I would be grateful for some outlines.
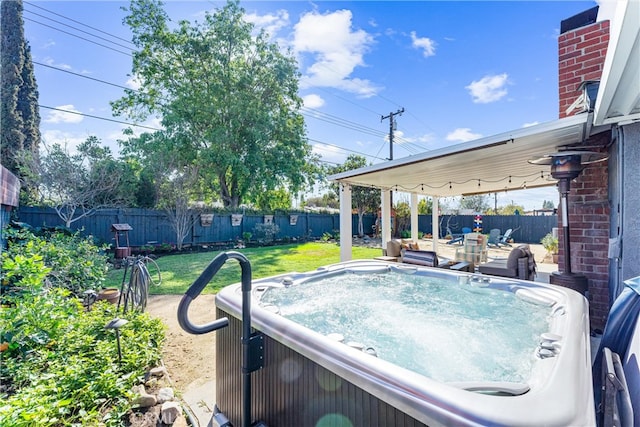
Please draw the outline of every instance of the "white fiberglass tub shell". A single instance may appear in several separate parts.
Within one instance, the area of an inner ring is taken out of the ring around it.
[[[372,261],[352,261],[325,267],[309,273],[291,273],[253,282],[252,326],[266,336],[310,360],[425,425],[449,425],[556,426],[595,426],[591,370],[588,307],[586,299],[573,290],[542,283],[473,275],[441,269],[410,267],[412,274],[442,276],[456,281],[466,276],[468,281],[484,280],[484,285],[515,293],[521,298],[549,307],[550,328],[547,334],[555,349],[552,357],[537,357],[524,390],[513,384],[490,383],[476,385],[482,392],[468,391],[474,388],[439,382],[347,346],[295,323],[260,305],[260,294],[270,287],[297,284],[304,287],[304,281],[325,275],[340,275],[356,270],[360,273],[406,268],[387,263]],[[216,296],[216,307],[227,316],[238,319],[241,315],[241,292],[238,284],[226,287]],[[352,425],[363,425],[356,414],[350,421]],[[265,357],[265,369],[269,368],[270,361]],[[265,387],[279,387],[272,381]],[[485,391],[501,391],[506,392],[494,394]]]

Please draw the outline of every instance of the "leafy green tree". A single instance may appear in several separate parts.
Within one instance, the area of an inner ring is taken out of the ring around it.
[[[411,211],[411,207],[409,203],[405,201],[403,201],[395,204],[394,208],[396,221],[396,225],[395,236],[401,236],[406,235],[410,227]]]
[[[22,14],[23,10],[23,0],[2,0],[0,7],[1,49],[0,56],[1,87],[0,128],[0,140],[2,164],[13,173],[24,181],[24,174],[19,164],[18,157],[24,149],[30,153],[30,158],[37,160],[40,141],[40,119],[38,105],[38,94],[29,45],[25,39]]]
[[[358,236],[364,236],[363,216],[366,212],[377,212],[380,206],[381,200],[381,194],[379,189],[359,186],[352,186],[352,204],[356,209],[358,216]],[[343,164],[330,168],[329,173],[335,174],[363,167],[367,165],[366,158],[362,156],[351,154],[347,158]],[[340,189],[339,185],[334,183],[331,186],[337,196],[339,197]]]
[[[498,214],[501,215],[514,215],[517,210],[520,214],[524,213],[524,207],[521,205],[513,204],[509,204],[498,209]]]
[[[136,50],[133,57],[132,73],[142,82],[139,90],[127,90],[122,98],[111,103],[114,113],[137,119],[144,119],[151,115],[161,116],[164,130],[154,137],[138,138],[129,142],[129,149],[143,154],[153,161],[148,144],[161,148],[164,153],[172,152],[182,166],[197,169],[200,182],[215,190],[226,207],[237,208],[249,195],[282,188],[294,194],[312,184],[318,167],[317,160],[305,138],[305,124],[299,110],[303,104],[298,95],[298,74],[296,62],[290,54],[283,54],[275,43],[271,43],[264,31],[254,37],[254,26],[244,19],[244,12],[237,1],[231,1],[214,13],[205,13],[203,23],[178,22],[175,29],[170,29],[169,19],[160,0],[132,0],[124,21],[131,29]]]
[[[291,209],[292,205],[291,198],[291,194],[284,189],[278,189],[270,190],[257,195],[255,198],[257,208],[263,211],[273,212],[279,210],[287,211]]]
[[[542,206],[543,209],[554,209],[555,207],[555,205],[553,201],[548,200],[544,200]]]
[[[317,197],[311,197],[306,200],[304,204],[306,206],[314,207],[325,208],[339,209],[339,200],[337,195],[333,192],[329,192]]]
[[[433,207],[433,200],[430,198],[424,198],[419,200],[418,205],[418,213],[423,215],[430,214],[432,213]]]

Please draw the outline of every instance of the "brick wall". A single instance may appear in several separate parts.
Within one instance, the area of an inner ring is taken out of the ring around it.
[[[587,166],[580,176],[571,183],[571,191],[568,202],[571,248],[571,269],[573,273],[583,274],[588,280],[591,327],[603,329],[608,313],[608,262],[608,246],[610,215],[610,209],[608,199],[608,169],[606,161]],[[606,55],[609,38],[609,21],[601,21],[570,30],[560,35],[558,40],[559,102],[559,118],[567,117],[566,110],[583,93],[579,88],[584,81],[600,81]],[[584,146],[606,146],[610,139],[608,132],[595,136],[584,142]],[[560,232],[560,266],[564,264],[563,237]],[[579,108],[568,114],[587,114]]]
[[[602,21],[566,32],[560,35],[558,41],[559,73],[559,118],[567,117],[566,110],[580,95],[579,86],[583,81],[599,81],[601,77],[609,39],[609,21]],[[568,115],[573,115],[581,111],[575,110]]]
[[[587,277],[588,282],[591,327],[603,330],[608,312],[608,283],[609,279],[608,268],[608,246],[610,215],[610,209],[608,199],[608,174],[607,161],[587,166],[579,177],[571,183],[571,191],[569,197],[569,216],[571,251],[571,266],[572,272],[582,274]],[[564,264],[563,235],[559,233],[560,253],[559,266]]]

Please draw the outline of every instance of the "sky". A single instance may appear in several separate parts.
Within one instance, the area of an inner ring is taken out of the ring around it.
[[[247,20],[268,31],[272,40],[295,55],[301,75],[299,96],[303,99],[308,141],[324,162],[333,165],[342,163],[350,153],[361,155],[374,164],[386,161],[390,157],[388,116],[393,113],[396,124],[392,158],[396,159],[548,121],[558,119],[558,60],[557,41],[561,21],[597,5],[592,1],[263,1],[241,1]],[[132,73],[131,32],[123,22],[127,1],[51,1],[23,0],[25,36],[30,45],[39,92],[42,137],[46,144],[64,143],[71,149],[93,134],[116,153],[123,129],[133,122],[126,118],[113,116],[109,102],[123,97],[125,87],[137,87]],[[226,1],[165,1],[165,9],[172,20],[203,21],[204,12],[223,7]],[[557,206],[558,194],[555,187],[497,194],[498,207],[514,202],[528,210],[541,208],[544,200],[552,200]],[[157,118],[153,118],[132,128],[137,134],[161,127]],[[601,7],[601,15],[609,9]]]

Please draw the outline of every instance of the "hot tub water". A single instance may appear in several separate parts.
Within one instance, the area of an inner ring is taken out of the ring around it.
[[[384,273],[350,274],[307,280],[288,287],[272,287],[261,296],[261,304],[275,306],[280,315],[323,335],[342,334],[345,343],[360,343],[366,348],[372,348],[380,358],[439,381],[493,381],[526,382],[530,376],[541,334],[549,330],[549,307],[518,298],[513,292],[478,286],[449,277],[431,277],[390,271]]]

